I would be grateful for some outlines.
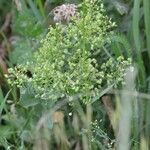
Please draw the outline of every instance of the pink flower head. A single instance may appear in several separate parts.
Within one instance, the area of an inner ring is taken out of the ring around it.
[[[65,21],[69,22],[70,21],[72,17],[76,16],[76,12],[77,8],[75,4],[64,4],[60,6],[57,6],[53,11],[54,17],[54,21],[58,22]]]

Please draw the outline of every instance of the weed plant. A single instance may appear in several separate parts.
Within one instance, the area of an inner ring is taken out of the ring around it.
[[[46,1],[42,0],[28,1],[22,0],[17,2],[11,3],[12,19],[12,23],[11,27],[13,39],[10,44],[14,50],[9,53],[7,62],[9,74],[0,73],[4,83],[1,87],[0,96],[0,149],[11,149],[28,150],[32,149],[39,150],[53,150],[57,149],[64,150],[111,150],[115,149],[120,150],[150,150],[150,122],[149,115],[150,111],[149,78],[149,17],[150,0],[135,0],[127,1],[119,0],[89,1],[73,1],[77,7],[76,15],[70,19],[57,22],[53,22],[51,17],[52,9],[56,6],[64,4],[69,2],[63,1]],[[5,38],[6,46],[10,40],[2,33],[1,39]],[[0,6],[0,11],[5,12]],[[116,24],[112,20],[117,22]]]

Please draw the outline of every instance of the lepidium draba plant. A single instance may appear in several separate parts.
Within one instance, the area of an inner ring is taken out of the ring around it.
[[[35,97],[42,99],[56,100],[61,97],[73,96],[80,93],[80,98],[86,100],[84,101],[89,101],[91,98],[90,92],[96,90],[101,90],[102,86],[113,84],[116,86],[121,83],[122,83],[125,69],[131,62],[130,60],[126,60],[121,56],[116,60],[112,58],[105,62],[99,61],[95,58],[94,59],[93,53],[98,50],[102,51],[102,46],[108,41],[108,37],[113,33],[112,29],[115,27],[115,23],[111,21],[109,17],[105,15],[105,11],[101,2],[102,1],[91,1],[87,0],[76,7],[74,11],[79,11],[70,16],[68,16],[73,18],[67,19],[67,16],[63,17],[63,22],[66,17],[67,22],[66,24],[62,23],[61,16],[55,16],[55,19],[59,20],[54,27],[50,26],[49,31],[46,36],[41,42],[41,46],[38,51],[34,53],[33,59],[28,61],[25,65],[21,65],[14,68],[9,69],[8,81],[20,87],[27,86],[25,87],[32,86],[35,92]],[[29,77],[27,72],[32,73]],[[63,12],[60,13],[62,16]],[[66,6],[64,4],[63,8]]]

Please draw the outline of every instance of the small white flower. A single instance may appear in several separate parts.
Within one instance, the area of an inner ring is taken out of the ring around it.
[[[70,111],[69,116],[72,116],[72,112],[71,113]]]

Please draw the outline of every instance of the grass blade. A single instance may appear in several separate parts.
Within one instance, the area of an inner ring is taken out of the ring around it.
[[[146,36],[147,47],[149,56],[150,58],[150,1],[148,0],[143,0],[143,4],[144,14],[145,28]]]
[[[133,28],[133,36],[136,50],[137,60],[136,59],[138,66],[140,79],[139,79],[142,85],[146,85],[144,84],[145,82],[145,70],[141,54],[141,50],[140,35],[139,25],[140,17],[140,8],[141,0],[134,0],[133,15],[132,30]]]

